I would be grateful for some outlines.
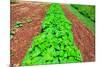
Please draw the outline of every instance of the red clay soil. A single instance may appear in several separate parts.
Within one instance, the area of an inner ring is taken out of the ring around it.
[[[71,21],[73,25],[72,29],[74,37],[74,42],[75,40],[76,45],[80,50],[82,54],[83,60],[83,62],[94,61],[95,61],[95,36],[93,36],[93,33],[86,27],[85,26],[79,19],[78,21],[78,18],[73,14],[71,12],[67,7],[64,6],[66,5],[62,5],[62,7],[64,11],[67,18]]]
[[[41,21],[42,21],[44,17],[48,7],[49,7],[50,4],[45,4],[45,5],[42,3],[20,3],[16,4],[12,4],[11,7],[11,29],[14,28],[15,21],[17,21],[26,22],[23,27],[19,28],[18,29],[10,43],[11,43],[10,47],[12,48],[10,48],[11,52],[11,58],[10,56],[11,60],[11,66],[14,65],[20,65],[22,61],[22,60],[24,57],[26,53],[28,48],[31,47],[31,42],[32,38],[38,34],[39,34],[39,33],[41,29]],[[30,17],[32,18],[32,22],[31,23],[27,23],[24,19],[23,21],[23,17]]]

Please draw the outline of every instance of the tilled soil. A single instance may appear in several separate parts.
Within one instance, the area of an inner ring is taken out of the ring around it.
[[[95,61],[95,37],[91,31],[86,27],[85,26],[82,22],[85,22],[83,21],[78,20],[78,18],[73,14],[71,12],[67,7],[64,6],[66,5],[62,5],[62,7],[64,11],[67,18],[71,21],[73,25],[72,29],[74,37],[74,42],[75,40],[76,45],[80,50],[82,54],[83,60],[84,62],[91,61]]]
[[[11,4],[11,29],[15,28],[14,27],[15,21],[19,21],[23,22],[23,27],[17,29],[17,31],[14,36],[10,43],[11,43],[10,47],[12,48],[10,48],[11,52],[11,62],[10,62],[11,64],[20,65],[22,60],[24,57],[26,53],[28,48],[31,46],[31,42],[32,38],[38,34],[39,34],[39,33],[41,29],[41,21],[42,21],[44,17],[48,7],[49,7],[50,4],[45,4],[47,3],[43,4],[37,3],[36,4],[32,3],[19,3],[17,4]],[[25,17],[30,17],[32,18],[32,22],[28,23],[23,19]]]

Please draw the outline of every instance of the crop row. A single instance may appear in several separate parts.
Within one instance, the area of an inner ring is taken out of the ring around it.
[[[71,29],[72,29],[72,25],[70,21],[66,18],[63,11],[61,7],[61,5],[57,4],[51,4],[51,5],[47,13],[46,12],[46,16],[42,22],[42,28],[41,33],[37,36],[33,38],[32,42],[32,46],[31,46],[26,54],[26,55],[23,60],[22,63],[22,65],[29,65],[44,64],[55,64],[62,63],[77,62],[81,62],[82,60],[81,54],[79,50],[75,45],[74,43],[73,36]]]
[[[73,7],[77,9],[80,13],[89,18],[93,21],[95,21],[95,6],[90,5],[92,6],[88,5],[72,5]]]

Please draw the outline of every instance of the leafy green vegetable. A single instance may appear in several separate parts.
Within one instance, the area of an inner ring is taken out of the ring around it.
[[[90,5],[92,6],[88,5],[72,5],[73,7],[77,9],[80,13],[89,18],[93,21],[95,21],[95,6]]]
[[[30,48],[29,49],[24,59],[23,60],[22,65],[27,65],[29,63],[30,65],[41,64],[47,64],[62,63],[73,62],[71,61],[76,62],[80,62],[82,61],[81,54],[79,50],[80,49],[76,49],[73,39],[73,35],[71,30],[72,26],[71,22],[66,18],[61,7],[61,5],[57,4],[52,4],[49,9],[47,13],[46,12],[46,17],[44,19],[42,23],[42,32],[37,36],[33,38],[32,43],[32,47]],[[31,62],[30,63],[26,61],[31,58]],[[73,58],[68,58],[71,56]],[[78,58],[78,60],[76,59],[74,58]]]

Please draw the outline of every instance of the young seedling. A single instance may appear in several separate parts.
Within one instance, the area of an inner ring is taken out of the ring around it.
[[[18,21],[16,21],[15,26],[17,28],[22,27],[23,26],[22,22]]]

